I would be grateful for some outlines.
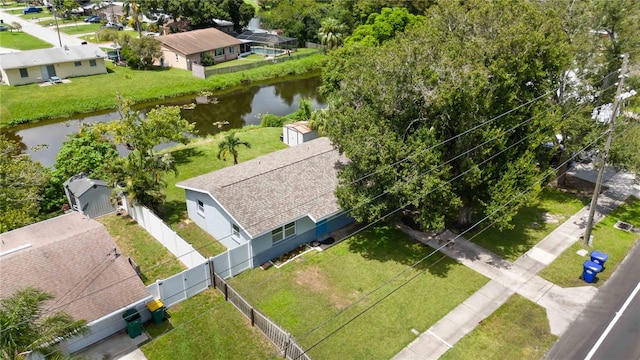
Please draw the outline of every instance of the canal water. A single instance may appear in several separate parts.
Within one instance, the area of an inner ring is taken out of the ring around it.
[[[182,107],[181,115],[190,122],[194,122],[199,136],[213,135],[220,132],[253,124],[259,124],[263,114],[285,115],[297,111],[300,98],[310,99],[314,108],[321,108],[325,106],[325,102],[318,92],[318,86],[322,83],[319,75],[307,78],[298,78],[265,85],[255,85],[219,95],[207,96],[191,96],[164,100],[160,105],[174,105]],[[67,119],[46,121],[6,132],[9,138],[19,141],[25,153],[30,154],[33,159],[48,167],[54,165],[56,156],[68,134],[77,132],[79,124],[110,121],[119,118],[117,111],[108,111],[81,115]],[[137,109],[144,113],[161,103],[143,105]],[[123,155],[126,150],[119,149]],[[220,124],[229,122],[225,125]]]

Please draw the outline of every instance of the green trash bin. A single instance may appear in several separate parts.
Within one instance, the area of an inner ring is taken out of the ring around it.
[[[164,320],[166,307],[165,308],[161,300],[156,299],[148,303],[147,302],[147,306],[150,312],[151,312],[152,318],[155,324],[160,324]]]
[[[130,337],[130,338],[134,338],[142,334],[142,327],[141,316],[135,308],[124,311],[126,312],[122,315],[127,324],[126,331]]]

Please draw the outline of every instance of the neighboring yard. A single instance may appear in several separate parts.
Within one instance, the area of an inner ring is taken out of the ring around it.
[[[100,30],[100,26],[103,24],[91,24],[85,23],[80,19],[76,25],[66,26],[60,28],[60,31],[70,35],[73,35],[87,33],[93,33]]]
[[[217,290],[209,289],[168,309],[170,319],[159,325],[151,324],[145,325],[145,330],[154,338],[140,348],[148,359],[158,360],[189,359],[257,359],[264,360],[276,353],[276,348],[255,328],[251,327],[250,322],[230,303],[225,301]],[[157,331],[168,328],[172,331],[158,337]]]
[[[542,359],[547,351],[556,341],[558,337],[551,335],[545,309],[519,295],[515,294],[493,314],[479,324],[476,328],[457,343],[453,348],[443,355],[440,359],[447,360],[507,359],[532,360]]]
[[[292,333],[304,348],[308,349],[318,342],[323,341],[308,352],[313,359],[389,359],[416,338],[411,329],[423,332],[485,284],[488,279],[440,254],[433,255],[415,268],[410,267],[433,250],[409,240],[406,234],[388,225],[378,225],[344,241],[320,253],[311,252],[279,269],[272,267],[266,270],[258,268],[245,272],[230,280],[231,284],[255,307]],[[382,287],[359,303],[354,303],[378,287]],[[417,277],[396,291],[397,287],[413,276]],[[380,299],[392,292],[389,297],[376,304]],[[363,311],[362,316],[349,321]],[[322,325],[317,331],[311,330]]]
[[[134,220],[127,216],[118,216],[112,214],[96,219],[104,225],[115,240],[118,246],[125,256],[133,258],[140,267],[142,274],[142,280],[147,285],[174,275],[187,268],[180,262],[162,245],[156,240],[143,228],[138,225]]]
[[[20,32],[13,30],[15,31],[6,31],[0,32],[0,47],[9,48],[19,50],[30,50],[48,48],[54,47],[53,45],[32,36],[21,31]],[[0,92],[0,97],[3,103],[5,103],[4,92]],[[2,86],[2,88],[8,88],[8,86]],[[2,122],[6,121],[3,118]]]
[[[305,58],[261,67],[241,72],[211,76],[205,80],[194,77],[189,71],[176,69],[161,69],[146,71],[114,66],[109,62],[107,66],[109,74],[72,78],[71,83],[58,86],[40,87],[36,84],[20,86],[0,86],[0,126],[49,118],[55,118],[113,108],[117,107],[116,94],[130,98],[136,102],[159,100],[180,95],[195,94],[205,91],[210,92],[223,92],[273,79],[280,81],[287,75],[297,75],[308,76],[320,68],[326,57],[322,54],[315,54]],[[28,97],[30,106],[24,106],[24,100]]]
[[[564,192],[556,188],[546,187],[541,193],[536,203],[521,209],[513,219],[513,229],[507,229],[500,231],[495,228],[491,227],[483,231],[484,226],[480,224],[480,230],[474,232],[475,236],[470,234],[466,238],[483,247],[510,261],[514,261],[540,241],[561,224],[586,205],[589,199],[581,199],[572,193]]]
[[[206,67],[206,69],[216,69],[237,66],[255,62],[270,61],[266,60],[264,56],[259,54],[252,54],[250,55],[239,59],[228,61],[223,62],[218,64]],[[300,48],[296,50],[298,51],[292,53],[292,55],[299,55],[313,53],[318,52],[318,50],[314,49]]]
[[[612,226],[619,220],[630,223],[635,226],[640,226],[640,199],[631,196],[624,204],[617,208],[594,227],[593,232],[593,247],[586,246],[583,241],[578,241],[557,258],[554,262],[540,272],[540,276],[562,287],[585,286],[585,282],[578,277],[582,274],[584,261],[589,259],[589,255],[582,257],[575,253],[582,248],[589,251],[596,250],[608,254],[609,258],[605,265],[604,271],[598,274],[594,286],[599,287],[609,278],[618,267],[629,251],[640,238],[640,234],[619,230]]]

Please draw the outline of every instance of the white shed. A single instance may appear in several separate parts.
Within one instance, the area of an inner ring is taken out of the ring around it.
[[[318,138],[318,134],[317,131],[311,129],[308,125],[308,121],[300,121],[293,123],[284,125],[283,130],[283,142],[290,146],[296,146],[314,139]]]
[[[110,200],[112,189],[102,180],[88,178],[84,173],[79,173],[68,179],[63,185],[68,201],[71,208],[91,218],[93,218],[113,212],[115,209]]]

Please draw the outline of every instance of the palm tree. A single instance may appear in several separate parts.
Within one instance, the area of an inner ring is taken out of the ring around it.
[[[333,18],[326,18],[321,22],[321,26],[318,34],[321,44],[326,45],[329,50],[336,46],[340,45],[343,36],[344,26],[343,24],[339,23],[337,19]]]
[[[226,157],[229,153],[233,156],[234,164],[238,164],[238,155],[237,146],[243,145],[250,149],[250,144],[247,142],[235,137],[235,132],[229,132],[225,137],[218,145],[219,149],[217,154],[217,158],[226,161]]]
[[[35,288],[29,287],[16,292],[11,296],[0,300],[0,359],[17,359],[31,352],[38,352],[49,355],[54,349],[54,345],[61,340],[70,338],[79,334],[86,333],[88,329],[84,320],[75,320],[69,315],[63,312],[58,312],[51,314],[46,314],[43,308],[43,303],[53,298],[50,294]]]

